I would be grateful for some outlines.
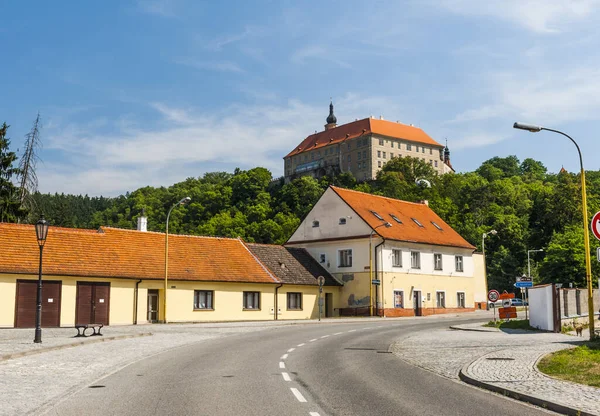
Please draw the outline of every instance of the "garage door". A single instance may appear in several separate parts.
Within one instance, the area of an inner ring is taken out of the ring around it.
[[[15,327],[20,328],[31,328],[35,327],[35,320],[37,301],[37,280],[17,280]],[[63,282],[57,281],[42,281],[42,314],[41,327],[60,327],[61,287]]]
[[[110,283],[98,282],[77,282],[77,289],[76,324],[81,325],[93,323],[108,325],[109,323]]]

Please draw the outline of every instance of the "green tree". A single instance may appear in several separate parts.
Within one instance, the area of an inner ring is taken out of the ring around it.
[[[18,168],[13,166],[17,159],[16,153],[9,151],[10,140],[6,137],[9,126],[4,122],[0,129],[0,222],[15,222],[21,215],[19,210],[20,206],[18,198],[18,188],[14,185],[13,180],[21,172]]]

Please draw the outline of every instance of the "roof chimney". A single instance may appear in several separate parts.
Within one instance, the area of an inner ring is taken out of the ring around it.
[[[138,215],[137,224],[137,230],[143,232],[147,232],[147,218],[145,214],[145,209],[143,209],[139,217]]]
[[[423,200],[419,201],[420,203],[425,205],[428,206],[429,206],[429,204],[428,200]]]

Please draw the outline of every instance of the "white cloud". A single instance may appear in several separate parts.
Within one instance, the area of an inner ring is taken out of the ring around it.
[[[596,0],[440,0],[434,3],[440,5],[455,13],[470,16],[488,16],[510,21],[536,33],[555,33],[568,30],[574,30],[578,28],[572,26],[573,23],[590,17],[600,2]]]
[[[180,59],[175,61],[175,63],[187,66],[201,70],[206,70],[222,72],[228,72],[239,73],[246,72],[239,66],[235,62],[225,61],[202,61],[190,59]]]
[[[254,26],[246,26],[244,30],[239,33],[226,35],[222,36],[212,39],[205,44],[205,48],[214,51],[221,51],[225,46],[242,41],[252,36],[260,35],[264,32],[262,28]]]

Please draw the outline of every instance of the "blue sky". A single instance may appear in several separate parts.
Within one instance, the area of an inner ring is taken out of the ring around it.
[[[533,134],[512,129],[513,121],[531,122],[566,131],[579,142],[587,169],[600,170],[597,154],[600,110],[599,0],[413,0],[382,2],[346,1],[219,1],[172,0],[116,1],[94,2],[2,2],[0,32],[3,55],[0,121],[7,121],[13,150],[19,149],[39,109],[43,120],[41,162],[38,168],[40,191],[115,196],[147,185],[164,186],[211,171],[265,166],[276,176],[282,175],[283,156],[314,130],[322,130],[332,96],[339,124],[372,115],[419,126],[440,143],[448,139],[453,165],[457,171],[472,171],[490,157],[513,155],[540,160],[554,173],[563,166],[570,171],[578,171],[577,151],[568,140],[550,133]]]

